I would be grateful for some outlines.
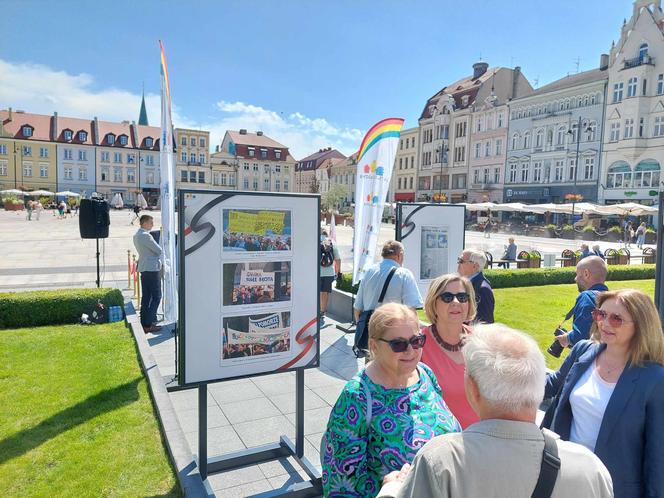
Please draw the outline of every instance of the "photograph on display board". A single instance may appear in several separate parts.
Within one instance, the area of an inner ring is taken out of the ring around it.
[[[262,210],[240,209],[225,209],[222,214],[223,230],[223,252],[259,252],[290,251],[292,247],[291,230],[291,212],[287,210]]]
[[[223,293],[222,302],[223,306],[252,305],[291,301],[291,263],[287,261],[279,261],[277,262],[240,262],[223,264]]]
[[[291,318],[289,311],[280,312],[229,317],[223,318],[222,343],[221,359],[226,360],[236,358],[253,357],[278,353],[290,352]]]
[[[448,241],[449,227],[443,226],[422,226],[421,233],[421,249],[420,272],[420,280],[432,279],[448,272]]]

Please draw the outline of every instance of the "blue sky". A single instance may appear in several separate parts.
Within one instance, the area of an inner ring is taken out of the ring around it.
[[[0,108],[14,107],[25,111],[118,120],[137,120],[141,86],[144,81],[151,125],[159,125],[159,69],[158,38],[164,40],[171,76],[175,125],[210,129],[212,145],[220,143],[225,128],[261,129],[290,148],[297,159],[329,144],[349,154],[357,149],[365,131],[382,117],[405,117],[407,127],[415,126],[426,99],[447,83],[467,75],[480,56],[492,66],[520,66],[528,79],[540,86],[576,70],[575,58],[580,58],[580,71],[597,67],[600,54],[608,51],[612,40],[617,40],[623,18],[631,17],[631,0],[600,0],[537,2],[531,0],[421,1],[331,1],[305,0],[181,1],[120,1],[107,2],[4,0],[0,25],[4,41],[0,46]]]

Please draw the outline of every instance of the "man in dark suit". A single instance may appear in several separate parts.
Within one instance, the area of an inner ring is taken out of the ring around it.
[[[495,302],[494,295],[490,283],[484,276],[482,271],[486,265],[486,255],[481,251],[472,249],[468,249],[463,251],[461,255],[458,259],[458,273],[463,276],[469,278],[474,288],[477,307],[476,322],[493,323]]]

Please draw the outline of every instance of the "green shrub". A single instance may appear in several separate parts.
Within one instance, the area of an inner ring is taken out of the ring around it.
[[[590,233],[590,232],[594,232],[594,227],[589,225],[590,226],[586,226],[583,228],[583,232]]]
[[[574,229],[573,225],[569,224],[567,224],[562,227],[563,231],[573,231]]]
[[[615,225],[611,227],[608,230],[609,233],[614,233],[621,234],[622,232],[621,228],[619,226]]]
[[[646,232],[644,233],[650,233],[655,234],[656,232],[657,231],[650,227],[648,227],[647,229],[646,227]]]
[[[575,267],[566,267],[562,268],[545,268],[485,270],[484,274],[494,289],[562,284],[572,284],[575,280],[576,271]],[[607,281],[638,280],[655,279],[655,264],[649,264],[645,265],[613,265],[609,266]],[[351,286],[352,274],[343,274],[342,279],[337,281],[337,289],[356,294],[358,286]]]
[[[77,323],[83,313],[90,314],[99,300],[107,307],[112,306],[124,306],[124,300],[121,291],[117,289],[100,288],[102,289],[63,289],[47,291],[0,293],[0,329],[9,328],[31,327],[49,325],[73,323]]]
[[[550,230],[556,230],[557,228],[558,227],[554,224],[550,224],[546,225],[546,228]]]

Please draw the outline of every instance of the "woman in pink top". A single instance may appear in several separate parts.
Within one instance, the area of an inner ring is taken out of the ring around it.
[[[444,400],[461,425],[463,429],[480,420],[478,416],[467,401],[464,388],[464,363],[461,351],[464,341],[464,335],[472,331],[465,323],[473,319],[476,312],[474,291],[470,280],[455,274],[448,274],[439,277],[431,283],[425,301],[424,307],[428,320],[433,324],[423,330],[428,337],[422,356],[422,361],[429,366],[436,376],[442,390]]]

